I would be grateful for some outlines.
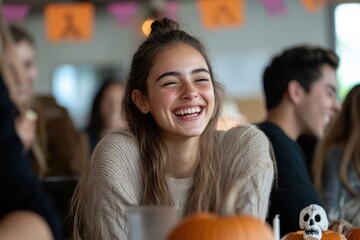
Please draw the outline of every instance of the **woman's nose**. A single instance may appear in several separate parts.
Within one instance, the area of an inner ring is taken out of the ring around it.
[[[197,92],[195,87],[190,83],[186,83],[185,85],[184,83],[184,87],[181,97],[181,99],[190,99],[190,100],[194,99],[198,97],[198,92]]]

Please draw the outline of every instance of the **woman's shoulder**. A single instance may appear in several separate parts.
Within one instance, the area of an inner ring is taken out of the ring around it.
[[[233,142],[237,142],[246,143],[250,141],[253,142],[258,142],[259,144],[268,142],[267,138],[264,133],[260,130],[259,130],[257,126],[248,124],[250,125],[240,125],[232,128],[226,131],[219,132],[217,136],[218,139],[221,139],[221,141],[228,140]]]
[[[116,132],[111,133],[105,136],[100,140],[98,145],[97,148],[101,147],[100,148],[109,147],[113,148],[117,146],[122,148],[126,148],[127,147],[132,148],[137,146],[137,142],[135,137],[128,127],[125,127]]]
[[[137,202],[141,187],[141,183],[139,163],[139,152],[136,139],[129,129],[125,128],[117,132],[109,134],[103,137],[97,145],[92,154],[87,166],[84,171],[80,181],[90,194],[97,195],[95,199],[89,199],[90,202],[98,201],[100,199],[106,202],[109,199],[113,199],[114,196],[121,196],[121,200],[116,204],[121,204],[122,201],[134,203]]]
[[[125,164],[126,162],[131,163],[137,162],[134,160],[137,159],[139,154],[138,145],[135,137],[129,128],[124,128],[116,132],[107,135],[101,139],[95,148],[91,158],[93,160],[100,159],[100,161],[105,162],[110,164],[120,164],[118,163]]]
[[[266,159],[269,155],[270,149],[269,141],[263,132],[253,125],[241,125],[228,130],[224,132],[219,132],[217,138],[216,142],[221,150],[223,155],[232,158],[230,159],[239,158],[247,158],[258,157]]]
[[[270,145],[268,140],[264,133],[255,126],[253,125],[242,125],[233,128],[225,132],[220,133],[217,144],[220,149],[219,149],[222,171],[227,174],[231,173],[235,176],[246,175],[250,175],[257,171],[260,175],[259,169],[267,169],[270,176],[272,174],[273,162],[271,155]]]

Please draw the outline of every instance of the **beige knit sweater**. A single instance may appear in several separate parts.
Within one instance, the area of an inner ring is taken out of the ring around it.
[[[141,178],[139,168],[139,151],[134,137],[130,137],[123,134],[116,133],[107,136],[100,142],[94,152],[90,161],[90,166],[82,177],[86,183],[81,191],[85,197],[82,203],[87,212],[82,216],[84,222],[82,238],[87,240],[96,239],[119,239],[126,240],[128,235],[127,210],[127,205],[138,205],[141,189]],[[246,178],[246,184],[240,193],[236,206],[236,213],[251,215],[262,219],[266,217],[269,201],[269,197],[274,175],[273,162],[269,153],[269,144],[265,135],[254,126],[240,126],[225,132],[218,132],[216,137],[218,142],[217,146],[223,155],[222,162],[223,168],[221,183],[224,190],[232,180],[239,178]],[[188,190],[193,183],[192,178],[178,179],[167,177],[167,181],[175,204],[178,209],[179,216],[182,216]]]

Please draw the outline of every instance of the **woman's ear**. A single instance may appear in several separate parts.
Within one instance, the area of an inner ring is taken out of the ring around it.
[[[136,89],[135,88],[132,92],[132,100],[134,103],[143,114],[147,114],[149,111],[149,107],[147,101],[146,96],[144,96],[142,92],[140,90]]]

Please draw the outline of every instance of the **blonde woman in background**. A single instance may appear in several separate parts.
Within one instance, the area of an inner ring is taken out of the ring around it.
[[[34,87],[38,77],[38,69],[35,43],[31,35],[22,27],[15,25],[9,25],[9,32],[14,41],[15,52],[20,63],[23,67],[24,71],[24,83],[20,86],[18,86],[18,90],[14,96],[19,104],[34,111],[38,115],[37,124],[36,142],[39,144],[40,151],[36,152],[30,151],[32,167],[38,177],[67,176],[78,175],[82,170],[83,164],[88,156],[88,147],[85,135],[80,132],[75,126],[66,108],[59,105],[54,97],[50,95],[45,95],[41,96],[36,94]]]
[[[358,227],[360,226],[360,149],[359,145],[360,141],[360,84],[353,87],[344,100],[341,111],[333,121],[327,132],[323,140],[319,143],[313,164],[313,177],[316,188],[320,193],[326,210],[328,214],[329,220],[344,219]]]
[[[29,143],[35,139],[36,133],[36,122],[32,119],[20,115],[14,104],[10,98],[10,92],[5,84],[5,80],[3,77],[3,67],[0,72],[0,175],[0,187],[1,191],[0,204],[0,240],[40,240],[61,239],[62,227],[62,223],[52,198],[48,194],[43,185],[36,177],[33,173],[28,156],[25,150]]]

